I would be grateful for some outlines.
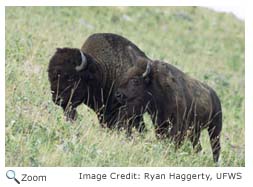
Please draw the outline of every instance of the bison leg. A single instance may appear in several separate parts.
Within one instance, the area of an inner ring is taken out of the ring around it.
[[[136,130],[140,133],[144,132],[145,130],[145,124],[143,120],[143,116],[142,115],[138,116],[140,115],[136,116],[134,116],[130,118],[130,119],[125,122],[127,123],[126,126],[127,128],[126,129],[127,137],[130,137],[131,136],[133,127],[137,129]]]
[[[139,133],[141,133],[145,132],[146,128],[143,118],[143,116],[139,116],[138,119],[137,118],[134,122],[134,126]]]
[[[74,121],[77,119],[77,113],[76,108],[68,108],[64,110],[64,115],[66,116],[66,120],[69,121],[73,122]]]
[[[118,110],[116,111],[106,111],[102,113],[99,114],[99,120],[100,124],[106,124],[101,126],[106,127],[110,129],[115,129],[119,130],[126,129],[126,125],[127,115],[125,112],[126,111]]]
[[[191,131],[193,131],[190,137],[191,143],[192,141],[193,148],[196,153],[200,152],[202,149],[202,148],[199,138],[200,140],[200,131],[201,133],[200,125],[198,124],[196,124],[194,129]]]
[[[157,139],[163,139],[167,137],[168,137],[169,133],[169,123],[167,122],[163,122],[165,123],[159,124],[157,125],[155,129],[155,132]]]
[[[128,137],[130,137],[132,133],[132,129],[133,127],[137,129],[137,131],[141,133],[145,131],[145,124],[142,115],[139,115],[129,116],[127,112],[121,109],[119,111],[105,115],[101,118],[100,123],[104,123],[108,125],[106,126],[111,129],[118,129],[119,131],[124,130],[126,130],[127,136]]]
[[[196,153],[199,153],[202,149],[202,147],[200,141],[199,142],[200,133],[196,136],[193,135],[192,139],[191,137],[191,143],[192,141],[193,148]]]
[[[214,162],[218,162],[220,153],[221,146],[220,145],[220,139],[221,125],[215,126],[211,125],[210,127],[209,125],[208,131],[210,139],[211,147],[212,147],[213,157]]]

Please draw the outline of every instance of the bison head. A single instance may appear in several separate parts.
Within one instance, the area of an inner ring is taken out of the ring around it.
[[[152,73],[152,68],[151,61],[148,59],[143,57],[137,56],[135,52],[133,51],[131,47],[128,47],[129,54],[132,60],[133,66],[124,74],[122,79],[121,80],[118,88],[115,94],[115,96],[120,103],[125,104],[126,108],[127,106],[128,114],[132,115],[136,115],[140,114],[146,110],[148,106],[150,100],[151,94],[150,96],[149,88],[151,83]]]
[[[90,71],[88,67],[89,59],[88,61],[88,56],[84,54],[81,50],[77,49],[65,48],[58,48],[53,56],[50,61],[48,69],[48,75],[51,86],[52,99],[54,103],[62,107],[68,120],[75,120],[77,115],[76,108],[79,105],[84,101],[88,94],[88,88],[87,81],[93,79],[94,75]]]

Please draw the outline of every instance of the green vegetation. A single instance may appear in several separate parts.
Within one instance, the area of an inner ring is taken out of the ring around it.
[[[71,124],[64,119],[62,109],[52,102],[47,74],[47,68],[50,58],[58,47],[80,47],[89,35],[98,32],[110,32],[120,34],[131,40],[143,50],[150,58],[164,60],[175,65],[188,74],[208,84],[216,90],[221,99],[223,110],[223,126],[222,137],[221,166],[245,166],[244,149],[244,53],[244,22],[238,20],[232,15],[214,12],[204,8],[190,7],[6,7],[6,64],[5,68],[6,88],[6,144],[6,166],[214,166],[207,130],[202,131],[201,139],[203,150],[198,154],[194,153],[188,140],[179,150],[175,151],[173,144],[156,140],[150,118],[146,115],[145,120],[149,131],[142,136],[135,132],[132,141],[126,138],[124,132],[111,131],[100,127],[95,113],[83,105],[78,108],[79,115],[77,121]]]

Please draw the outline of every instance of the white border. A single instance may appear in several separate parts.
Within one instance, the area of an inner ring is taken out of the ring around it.
[[[3,176],[3,169],[5,165],[5,29],[5,9],[2,5],[0,8],[0,181],[1,179],[2,174]]]
[[[46,183],[25,183],[25,186],[38,186],[66,184],[66,185],[85,186],[117,186],[121,185],[126,186],[132,185],[134,186],[138,185],[155,186],[153,185],[166,186],[170,185],[177,186],[185,185],[194,187],[203,185],[212,186],[217,185],[236,186],[240,185],[245,186],[252,186],[253,151],[252,152],[253,132],[253,77],[253,25],[252,12],[250,2],[230,0],[218,0],[206,1],[196,0],[198,1],[180,0],[180,6],[194,5],[195,6],[244,6],[246,14],[245,21],[246,46],[245,53],[245,88],[245,124],[246,164],[246,168],[238,168],[234,167],[226,168],[208,168],[204,167],[194,168],[185,167],[169,168],[115,168],[70,168],[64,167],[52,168],[48,167],[38,168],[13,168],[17,171],[17,175],[23,172],[26,172],[32,174],[47,174],[50,180]],[[0,186],[13,186],[14,183],[5,177],[5,173],[8,168],[5,168],[5,115],[5,70],[4,72],[5,64],[5,6],[87,6],[167,6],[179,6],[178,0],[169,1],[161,0],[156,0],[155,2],[152,0],[130,0],[126,1],[122,0],[71,0],[42,0],[38,1],[34,0],[7,0],[1,3],[0,12],[0,60],[1,58],[0,70],[0,123]],[[217,172],[243,172],[243,180],[238,182],[229,180],[217,181],[207,183],[199,181],[195,182],[186,182],[168,181],[164,182],[160,181],[152,182],[148,182],[143,180],[137,181],[106,181],[102,182],[82,181],[75,180],[78,172],[86,172],[93,172],[108,173],[116,171],[121,173],[130,171],[159,173],[168,172],[190,173],[193,172],[209,172],[214,174]]]
[[[253,45],[253,13],[249,5],[246,9],[245,30],[245,154],[246,168],[251,170],[251,174],[252,173],[253,165],[253,148],[252,150],[253,144],[253,138],[252,134],[253,130],[253,81],[253,51],[252,53]]]
[[[5,0],[4,3],[5,6],[218,6],[240,6],[243,4],[244,0],[211,0],[213,1],[207,0],[179,0],[181,1],[175,0],[122,0],[42,0],[38,1],[34,0]]]

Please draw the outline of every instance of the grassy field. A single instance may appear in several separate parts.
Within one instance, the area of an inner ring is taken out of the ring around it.
[[[5,67],[6,89],[6,107],[5,111],[6,121],[5,127],[6,139],[5,146],[6,166],[214,166],[207,130],[202,131],[201,140],[203,149],[201,153],[197,154],[193,152],[190,142],[186,141],[180,149],[175,152],[173,144],[156,140],[150,118],[145,116],[148,132],[142,136],[135,132],[132,140],[127,139],[123,132],[112,131],[100,128],[95,113],[83,105],[78,108],[79,115],[77,121],[73,123],[66,122],[61,108],[52,103],[47,74],[47,68],[50,58],[58,47],[80,47],[89,35],[98,32],[111,32],[125,36],[139,46],[150,58],[164,60],[171,63],[190,75],[208,84],[216,90],[222,102],[223,112],[222,148],[220,166],[245,166],[244,108],[244,22],[238,20],[232,15],[214,12],[204,8],[183,7],[54,7],[6,7],[6,63]]]

